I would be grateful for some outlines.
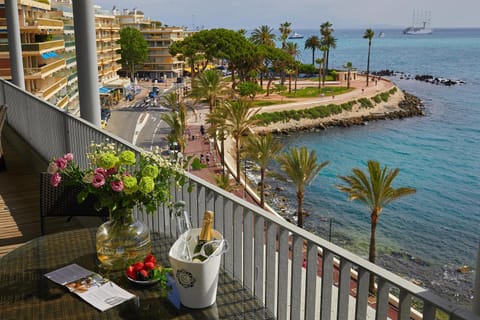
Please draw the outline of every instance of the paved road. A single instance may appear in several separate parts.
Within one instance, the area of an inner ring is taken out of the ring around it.
[[[133,101],[121,101],[112,111],[112,115],[107,125],[106,130],[146,150],[151,150],[156,146],[166,149],[167,145],[165,138],[169,131],[168,125],[160,119],[162,113],[170,111],[168,109],[159,105],[153,107],[143,101],[148,94],[154,84],[146,82],[140,82],[139,84],[142,88],[141,92],[137,95]],[[170,82],[155,85],[161,88],[161,94],[165,94],[175,89],[175,85]]]

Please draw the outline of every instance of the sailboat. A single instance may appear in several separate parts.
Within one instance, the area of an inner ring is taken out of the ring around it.
[[[407,28],[403,30],[403,33],[407,35],[421,35],[432,34],[433,30],[430,27],[430,15],[429,13],[419,14],[414,12],[414,14],[412,26],[408,27]]]

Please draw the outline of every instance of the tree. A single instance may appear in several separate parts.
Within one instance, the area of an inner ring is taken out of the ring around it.
[[[265,189],[265,172],[268,165],[274,158],[282,149],[283,147],[279,140],[274,138],[272,134],[268,134],[266,135],[249,135],[244,145],[244,155],[251,160],[257,164],[260,168],[260,204],[263,209],[265,206],[265,201],[264,197]]]
[[[179,111],[181,102],[180,102],[179,98],[180,98],[176,91],[172,91],[166,95],[162,96],[164,100],[165,105],[171,109],[173,111]]]
[[[297,43],[289,42],[286,45],[285,50],[292,59],[290,69],[287,69],[287,73],[289,76],[289,93],[291,93],[291,85],[292,75],[293,75],[297,76],[298,72],[298,65],[296,62],[296,60],[300,54]]]
[[[181,109],[182,110],[178,111],[170,112],[162,114],[161,118],[170,128],[170,132],[167,136],[167,141],[170,143],[175,143],[179,146],[180,152],[184,152],[186,144],[185,134],[186,124],[186,111]]]
[[[323,58],[319,58],[315,60],[317,61],[315,62],[319,65],[318,72],[318,80],[319,78],[318,89],[322,88],[321,87],[322,79],[322,71],[323,65],[325,61],[325,59]]]
[[[374,31],[371,29],[366,29],[363,36],[364,39],[368,39],[368,49],[367,68],[366,84],[367,88],[369,84],[369,79],[370,61],[370,56],[372,39],[374,38]]]
[[[280,33],[280,38],[282,42],[282,48],[283,50],[286,46],[286,42],[288,38],[292,31],[290,22],[285,22],[280,24],[279,30],[281,34]]]
[[[262,45],[272,47],[276,46],[275,45],[275,36],[273,33],[273,29],[271,28],[267,25],[263,25],[253,30],[250,37],[250,41],[257,45]]]
[[[219,97],[227,93],[227,89],[228,83],[221,77],[219,72],[215,70],[205,70],[196,78],[192,82],[192,88],[190,94],[190,96],[199,100],[202,99],[206,99],[208,102],[211,113],[218,102]]]
[[[144,63],[148,58],[148,44],[144,38],[141,32],[134,28],[128,27],[120,30],[120,38],[119,43],[121,47],[120,51],[121,57],[121,61],[123,66],[127,71],[127,76],[129,72],[131,78],[133,78],[135,75],[136,66]]]
[[[274,78],[274,74],[284,73],[287,66],[292,63],[292,58],[285,50],[277,48],[264,47],[264,61],[265,67],[269,70],[269,74],[267,86],[267,97],[270,93],[270,88]]]
[[[316,64],[315,63],[315,53],[316,49],[320,49],[321,45],[321,42],[318,36],[312,35],[305,41],[305,44],[304,49],[311,49],[312,51],[312,65]]]
[[[256,45],[260,46],[269,47],[275,47],[275,36],[273,33],[273,29],[266,25],[263,25],[258,28],[254,29],[250,37],[250,41]],[[263,76],[265,71],[264,60],[262,55],[262,65],[260,68],[260,85],[263,89]]]
[[[239,93],[241,97],[248,97],[253,101],[258,93],[262,92],[263,91],[261,87],[256,83],[254,82],[247,81],[240,83],[238,86]]]
[[[317,163],[317,156],[315,150],[312,150],[309,154],[306,147],[302,147],[298,148],[291,148],[279,156],[277,160],[282,170],[295,186],[296,190],[298,204],[297,213],[298,220],[297,223],[299,227],[303,227],[303,200],[305,193],[305,189],[317,176],[323,168],[329,164],[329,161],[325,161],[320,164]]]
[[[330,49],[332,49],[336,48],[336,41],[337,39],[333,37],[334,28],[333,30],[332,26],[333,26],[330,22],[326,21],[320,27],[320,32],[322,36],[322,40],[321,38],[322,45],[327,47],[326,52],[325,62],[324,69],[324,78],[328,72],[329,62],[329,57]]]
[[[382,170],[378,161],[368,160],[368,172],[366,173],[357,168],[352,169],[352,175],[348,176],[340,176],[339,178],[344,181],[347,185],[336,185],[339,190],[348,194],[350,200],[357,200],[365,204],[370,210],[371,227],[369,257],[369,261],[375,264],[376,252],[376,230],[379,218],[384,206],[402,197],[412,194],[416,192],[415,188],[405,187],[401,187],[396,189],[392,187],[392,182],[401,170],[397,168],[392,170],[388,170],[386,165]],[[370,276],[370,291],[374,293],[374,278],[372,273]]]
[[[218,107],[222,109],[223,116],[225,117],[225,124],[224,124],[226,131],[235,141],[236,178],[240,182],[240,153],[243,137],[249,132],[250,128],[258,122],[258,120],[254,119],[255,114],[258,113],[259,109],[253,109],[251,104],[242,100],[231,102],[225,102]]]
[[[347,68],[347,88],[350,88],[350,83],[351,71],[353,68],[353,66],[352,62],[348,62],[344,65],[343,66],[346,70]]]
[[[212,112],[208,114],[206,121],[209,125],[207,131],[209,135],[213,137],[215,141],[215,146],[220,138],[221,143],[221,150],[220,155],[221,153],[222,174],[225,174],[225,149],[226,129],[226,125],[225,109],[221,108],[215,108]]]

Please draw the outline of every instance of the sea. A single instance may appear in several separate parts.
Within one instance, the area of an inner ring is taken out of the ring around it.
[[[480,236],[480,65],[480,29],[435,29],[431,35],[404,35],[400,29],[374,30],[377,35],[383,32],[385,36],[372,38],[370,65],[370,71],[392,70],[398,73],[389,78],[401,89],[418,97],[424,102],[426,115],[400,120],[369,121],[367,125],[344,128],[331,128],[316,132],[299,132],[279,137],[286,148],[303,146],[316,151],[319,162],[330,160],[329,164],[305,191],[304,210],[309,214],[305,221],[305,228],[366,258],[368,254],[370,227],[369,209],[363,204],[351,201],[334,186],[342,183],[338,176],[350,175],[354,167],[366,170],[367,160],[376,160],[389,168],[399,168],[400,172],[393,184],[394,188],[407,186],[416,188],[416,194],[402,198],[384,207],[377,229],[377,261],[386,268],[463,305],[468,305],[471,298]],[[359,71],[367,70],[368,40],[362,38],[365,29],[347,30],[334,30],[333,35],[337,40],[336,48],[331,50],[329,68],[338,68],[350,61]],[[295,192],[291,184],[270,178],[266,182],[278,189],[278,196],[288,199],[288,214],[294,215],[296,208]],[[303,39],[288,40],[296,43],[301,52],[300,58],[303,63],[312,63],[312,51],[304,48],[305,40],[312,35],[320,37],[319,29],[294,30],[303,35]],[[464,84],[448,86],[415,80],[414,75],[427,75],[454,80],[463,80]],[[467,266],[467,273],[458,272],[462,266]],[[279,171],[278,165],[274,164],[270,171]],[[322,52],[317,50],[315,58],[319,58]]]

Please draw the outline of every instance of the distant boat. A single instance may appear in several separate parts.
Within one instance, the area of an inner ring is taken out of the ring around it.
[[[288,38],[291,39],[303,39],[304,37],[304,36],[296,32],[294,34],[289,36]]]
[[[378,36],[380,38],[381,38],[385,37],[385,33],[384,32],[380,32]]]
[[[430,27],[430,15],[428,14],[424,14],[420,16],[419,15],[414,13],[414,16],[412,26],[408,27],[407,28],[403,30],[403,33],[407,35],[424,35],[431,34],[434,32],[433,31]]]

